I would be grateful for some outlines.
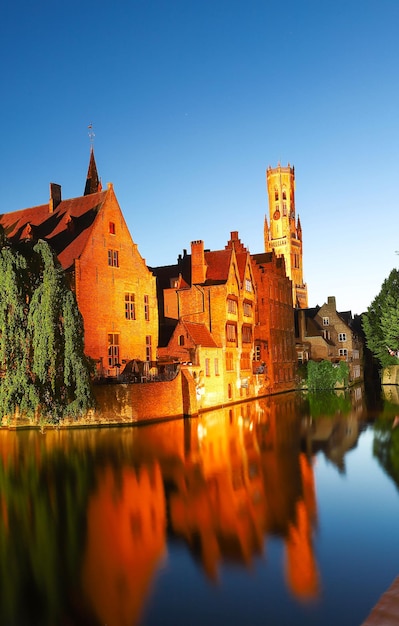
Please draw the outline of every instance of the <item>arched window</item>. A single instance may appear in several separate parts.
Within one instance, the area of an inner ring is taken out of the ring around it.
[[[180,346],[184,346],[185,341],[184,339],[184,335],[179,335],[178,340],[178,345]]]

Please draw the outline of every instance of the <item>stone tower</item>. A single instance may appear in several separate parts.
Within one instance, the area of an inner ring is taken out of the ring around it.
[[[265,251],[270,252],[274,250],[277,256],[283,256],[285,260],[286,272],[292,282],[293,294],[293,303],[295,308],[308,308],[308,302],[307,287],[303,280],[302,231],[299,216],[296,222],[295,207],[295,171],[293,166],[282,167],[279,163],[276,168],[267,167],[266,178],[269,203],[270,227],[265,216],[264,233]]]

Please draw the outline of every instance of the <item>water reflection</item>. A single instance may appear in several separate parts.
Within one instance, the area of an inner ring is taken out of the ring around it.
[[[336,406],[334,398],[323,408],[296,394],[284,395],[207,413],[198,419],[180,420],[134,428],[16,433],[0,431],[0,545],[1,557],[0,622],[11,625],[31,624],[138,625],[147,604],[151,602],[153,584],[160,568],[167,567],[168,540],[173,534],[183,541],[210,581],[218,581],[221,564],[233,563],[248,569],[258,555],[267,555],[268,538],[279,537],[284,544],[286,586],[297,600],[316,599],[320,592],[321,580],[314,548],[314,536],[317,529],[317,502],[314,477],[314,455],[320,450],[343,472],[345,453],[355,445],[361,428],[361,402],[345,397]]]

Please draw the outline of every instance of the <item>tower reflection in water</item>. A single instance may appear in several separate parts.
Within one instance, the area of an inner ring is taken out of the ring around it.
[[[279,537],[284,542],[286,583],[293,595],[301,600],[317,598],[321,586],[313,546],[313,538],[317,523],[317,507],[311,454],[305,452],[301,401],[294,394],[211,412],[195,419],[173,421],[135,428],[17,433],[0,431],[0,465],[1,497],[0,544],[2,573],[0,589],[0,622],[10,624],[30,623],[27,616],[37,615],[36,623],[132,625],[138,622],[151,597],[158,570],[168,571],[168,535],[178,536],[196,558],[209,580],[216,582],[222,563],[233,562],[247,568],[259,554],[267,557],[267,537]],[[26,589],[30,590],[23,603],[19,601]]]

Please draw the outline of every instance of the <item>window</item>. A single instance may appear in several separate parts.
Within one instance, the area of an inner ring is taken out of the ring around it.
[[[252,315],[252,303],[248,302],[244,302],[243,305],[243,312],[244,316],[249,317],[253,316]]]
[[[205,374],[208,378],[210,375],[210,360],[211,359],[207,358],[205,360]]]
[[[346,333],[339,333],[338,336],[338,341],[342,342],[346,341],[347,337],[346,338]]]
[[[125,318],[129,320],[134,320],[136,319],[135,308],[135,294],[131,293],[126,293],[125,296]]]
[[[286,200],[287,198],[286,191],[287,190],[283,189],[283,193],[282,194],[283,200]]]
[[[254,357],[254,361],[260,361],[261,355],[261,346],[259,345],[255,345]]]
[[[274,191],[275,201],[278,201],[279,197],[279,194],[277,189],[276,187]]]
[[[115,234],[115,223],[113,222],[109,222],[109,233],[111,234]]]
[[[111,266],[115,267],[119,267],[119,263],[118,252],[119,251],[110,249],[108,251],[108,265]]]
[[[232,371],[234,370],[233,355],[231,352],[226,352],[226,370],[228,371]]]
[[[113,367],[119,364],[119,334],[109,333],[108,336],[108,366]]]
[[[242,370],[246,370],[251,369],[250,354],[249,352],[245,352],[243,351],[241,355],[240,364],[241,371]]]
[[[356,350],[356,349],[352,351],[352,358],[355,360],[359,359],[359,350]]]
[[[227,341],[234,342],[236,342],[236,335],[237,337],[236,329],[236,325],[234,324],[228,324],[230,323],[226,324],[226,335]]]
[[[245,282],[245,290],[248,292],[252,292],[252,283],[250,279],[246,279]]]
[[[323,330],[322,332],[322,336],[325,338],[323,339],[330,340],[331,332],[327,330]]]
[[[348,354],[348,350],[346,349],[341,349],[343,348],[339,349],[339,356],[345,356],[345,358]]]
[[[148,295],[144,295],[144,316],[146,321],[149,321],[150,317],[149,298],[149,296]]]
[[[285,202],[283,202],[283,216],[287,216],[287,203]]]
[[[178,338],[178,345],[180,346],[184,346],[185,342],[185,340],[184,335],[179,335]]]
[[[228,298],[227,301],[227,309],[228,313],[233,314],[237,314],[237,301],[231,298]]]
[[[328,326],[329,324],[329,317],[323,317],[323,326]]]
[[[214,365],[215,375],[218,376],[219,376],[219,362],[218,358],[215,358],[214,361]]]
[[[245,343],[251,343],[252,339],[252,330],[251,326],[243,326],[242,329],[242,342]]]
[[[152,359],[152,340],[151,336],[146,336],[146,361],[151,361]]]

